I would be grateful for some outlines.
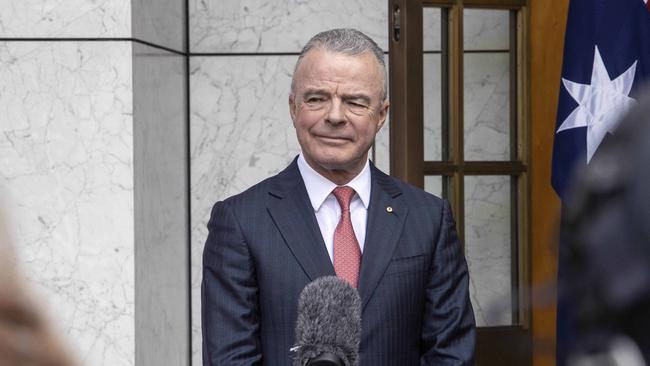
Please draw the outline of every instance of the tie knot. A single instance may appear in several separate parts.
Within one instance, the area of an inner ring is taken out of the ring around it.
[[[349,207],[351,200],[355,193],[354,189],[348,186],[340,186],[335,188],[332,192],[336,198],[342,210],[345,211],[349,210]]]

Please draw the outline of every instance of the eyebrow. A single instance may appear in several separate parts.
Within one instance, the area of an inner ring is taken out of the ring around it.
[[[308,89],[303,92],[303,96],[314,95],[328,95],[329,93],[327,90],[323,89],[318,89],[314,88],[312,89]]]

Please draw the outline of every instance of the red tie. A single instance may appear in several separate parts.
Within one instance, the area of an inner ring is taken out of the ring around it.
[[[337,276],[349,282],[352,287],[357,288],[361,258],[361,254],[359,245],[353,229],[350,214],[350,202],[355,192],[350,186],[336,187],[333,192],[341,208],[341,216],[334,233],[334,268]]]

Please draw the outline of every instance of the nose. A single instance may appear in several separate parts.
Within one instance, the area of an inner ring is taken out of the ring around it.
[[[341,100],[337,98],[333,98],[328,111],[327,118],[328,123],[336,125],[341,124],[345,122],[343,107]]]

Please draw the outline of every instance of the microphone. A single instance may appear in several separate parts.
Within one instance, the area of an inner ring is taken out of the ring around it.
[[[345,281],[335,276],[327,276],[319,278],[305,286],[299,297],[298,306],[298,315],[296,325],[296,345],[291,349],[296,351],[294,359],[294,366],[358,366],[359,350],[361,327],[361,302],[358,292]]]

